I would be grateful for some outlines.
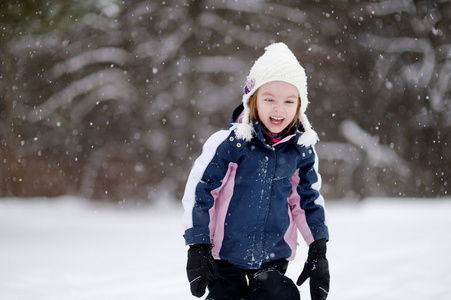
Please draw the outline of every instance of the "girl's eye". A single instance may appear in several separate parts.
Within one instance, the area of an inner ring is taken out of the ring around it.
[[[264,100],[267,102],[273,102],[274,100],[270,98],[268,98]]]
[[[295,102],[292,100],[286,100],[285,103],[289,104],[293,104]]]

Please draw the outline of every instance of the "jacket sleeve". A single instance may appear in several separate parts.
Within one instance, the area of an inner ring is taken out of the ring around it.
[[[298,178],[296,183],[297,185],[296,190],[297,194],[296,197],[290,197],[298,200],[290,204],[294,221],[306,242],[309,246],[313,241],[325,238],[328,240],[329,236],[327,224],[327,213],[325,206],[324,199],[320,192],[321,184],[321,177],[318,171],[318,158],[316,152],[312,146],[304,149],[303,159],[300,165]]]
[[[196,160],[189,175],[182,200],[183,206],[185,211],[183,217],[184,237],[187,245],[196,244],[207,244],[211,243],[209,230],[210,218],[209,210],[213,207],[215,200],[211,192],[222,185],[222,181],[228,169],[228,157],[223,147],[223,143],[227,138],[231,131],[222,130],[212,135],[204,144],[201,154]]]

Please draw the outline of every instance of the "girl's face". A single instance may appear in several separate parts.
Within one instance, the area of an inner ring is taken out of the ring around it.
[[[296,87],[288,83],[280,81],[274,81],[265,84],[260,87],[257,92],[257,110],[259,119],[268,130],[272,133],[281,133],[287,126],[291,124],[296,115],[299,99],[299,94]]]

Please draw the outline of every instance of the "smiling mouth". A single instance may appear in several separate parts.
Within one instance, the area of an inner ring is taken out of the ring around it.
[[[280,124],[284,121],[284,118],[274,117],[270,117],[271,124],[272,123],[277,125]]]

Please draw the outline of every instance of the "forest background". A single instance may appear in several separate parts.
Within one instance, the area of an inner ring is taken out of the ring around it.
[[[245,79],[253,63],[271,42],[284,42],[291,48],[305,68],[308,76],[310,104],[306,113],[322,140],[317,144],[325,198],[361,198],[369,196],[439,197],[448,195],[451,176],[451,23],[451,0],[425,1],[398,0],[394,1],[266,1],[176,0],[156,1],[130,0],[35,0],[31,1],[3,1],[0,9],[0,197],[52,197],[69,194],[99,200],[124,202],[137,201],[151,202],[163,194],[180,200],[188,173],[206,138],[219,128],[226,128],[229,114],[240,102]]]

